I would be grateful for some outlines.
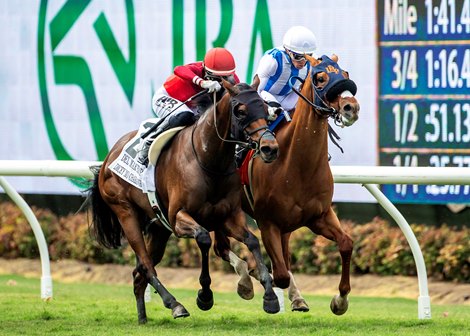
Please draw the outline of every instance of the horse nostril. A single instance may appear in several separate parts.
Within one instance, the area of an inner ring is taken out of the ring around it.
[[[267,157],[272,157],[276,158],[278,155],[278,149],[277,147],[265,146],[261,146],[260,150],[263,155]]]
[[[352,111],[353,108],[352,107],[350,104],[346,104],[343,108],[344,111],[348,112]]]

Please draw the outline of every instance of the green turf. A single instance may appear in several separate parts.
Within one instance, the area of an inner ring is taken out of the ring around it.
[[[209,311],[199,311],[195,302],[197,291],[191,290],[171,289],[172,294],[187,308],[192,316],[182,319],[173,319],[170,310],[163,307],[161,300],[156,294],[152,294],[152,301],[147,304],[148,324],[138,325],[134,298],[131,286],[114,286],[98,284],[69,284],[54,282],[54,296],[51,302],[43,302],[40,298],[40,280],[13,275],[0,275],[0,335],[137,335],[141,336],[148,335],[224,335],[270,335],[336,335],[470,335],[470,306],[458,305],[432,305],[432,320],[417,320],[417,304],[416,300],[356,297],[351,295],[349,312],[342,316],[336,316],[331,313],[329,307],[330,297],[316,296],[305,296],[310,306],[310,313],[296,313],[289,311],[273,315],[266,314],[262,309],[262,293],[257,293],[252,301],[244,301],[234,293],[214,293],[215,306]],[[16,285],[6,285],[10,280],[16,281]]]

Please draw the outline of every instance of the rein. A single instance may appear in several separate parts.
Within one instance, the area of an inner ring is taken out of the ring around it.
[[[192,130],[191,138],[191,142],[193,153],[200,168],[204,170],[207,173],[211,175],[226,176],[233,175],[236,171],[236,163],[234,159],[233,163],[234,169],[224,172],[216,171],[208,168],[202,163],[197,154],[197,152],[194,143],[194,134],[196,129],[196,125],[195,125]]]
[[[259,154],[259,144],[261,140],[266,133],[272,134],[271,130],[266,126],[259,127],[254,130],[250,132],[245,132],[248,136],[248,142],[245,142],[234,139],[226,139],[221,136],[219,132],[217,124],[216,105],[216,92],[214,92],[213,98],[214,102],[213,106],[214,122],[214,127],[216,131],[217,136],[222,142],[231,143],[238,145],[245,148],[251,149],[255,151],[254,155]],[[234,169],[227,172],[222,172],[213,170],[206,167],[199,158],[194,144],[194,135],[196,126],[192,129],[191,142],[193,153],[200,167],[207,173],[212,175],[227,176],[234,174],[236,171],[236,163],[234,159],[233,163]],[[255,134],[261,130],[265,130],[264,131],[257,142],[251,139],[251,135]]]
[[[317,96],[317,97],[326,107],[324,107],[317,105],[304,96],[300,91],[296,89],[292,83],[292,79],[298,79],[303,85],[304,80],[299,77],[295,76],[289,80],[289,84],[294,92],[301,98],[310,105],[317,114],[321,117],[326,119],[330,117],[334,120],[334,122],[337,126],[341,126],[340,115],[338,111],[332,107],[327,106],[326,102],[320,97],[313,83],[313,80],[310,75],[311,84],[313,91],[313,96]],[[339,136],[334,130],[328,122],[328,134],[331,141],[339,148],[342,153],[344,153],[343,148],[338,144],[337,140],[341,140]]]

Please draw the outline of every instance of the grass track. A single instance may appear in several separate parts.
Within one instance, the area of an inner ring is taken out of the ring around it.
[[[416,300],[356,297],[352,294],[350,298],[350,308],[344,316],[336,316],[331,313],[329,307],[330,297],[316,296],[305,296],[311,308],[309,313],[295,313],[288,311],[282,314],[268,315],[262,309],[262,293],[257,293],[252,301],[244,301],[234,293],[214,293],[215,305],[210,311],[205,312],[198,309],[195,302],[197,291],[191,290],[171,289],[172,294],[187,308],[191,316],[184,319],[172,319],[170,310],[164,308],[159,297],[155,294],[147,305],[147,314],[150,321],[145,325],[138,325],[134,298],[131,286],[114,286],[95,284],[69,284],[54,282],[54,299],[50,302],[43,302],[39,296],[41,282],[37,279],[30,279],[14,275],[0,275],[0,335],[143,335],[224,335],[291,335],[375,335],[470,335],[470,306],[456,305],[432,305],[432,320],[417,320],[417,304]],[[8,280],[17,281],[15,286],[7,285]]]

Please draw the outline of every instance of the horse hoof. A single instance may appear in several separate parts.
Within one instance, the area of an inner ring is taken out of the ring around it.
[[[332,300],[330,304],[330,308],[332,312],[336,315],[343,315],[348,309],[349,301],[347,296],[343,297],[339,295],[335,295]]]
[[[258,281],[260,281],[260,277],[261,279],[258,269],[254,268],[256,269],[252,269],[249,271],[249,275],[254,278]]]
[[[199,290],[198,293],[197,300],[196,300],[198,308],[204,311],[210,310],[213,306],[214,302],[213,298],[213,294],[211,290],[210,289],[206,298],[202,295],[202,290]]]
[[[174,319],[183,317],[187,317],[190,316],[189,312],[187,311],[183,305],[180,304],[176,306],[172,309],[172,315]]]
[[[138,323],[142,325],[147,323],[147,318],[139,318]]]
[[[291,304],[291,309],[292,311],[307,312],[309,311],[309,307],[305,300],[302,298],[298,298],[300,299],[295,299]]]
[[[275,294],[273,299],[264,298],[263,304],[263,308],[266,313],[273,314],[277,313],[280,311],[280,307],[279,302],[276,295],[275,297]]]
[[[251,300],[254,296],[253,284],[251,282],[251,286],[248,287],[242,284],[238,283],[237,292],[240,297],[245,300]]]

